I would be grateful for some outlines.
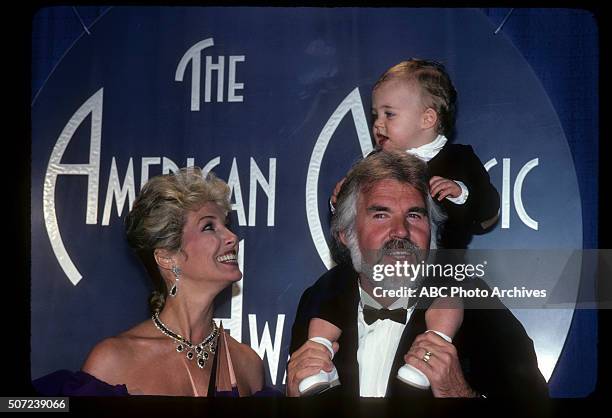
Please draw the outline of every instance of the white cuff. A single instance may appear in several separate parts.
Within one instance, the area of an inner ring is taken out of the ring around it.
[[[457,180],[453,180],[454,182],[458,184],[461,189],[461,193],[458,197],[454,198],[449,196],[446,197],[446,199],[455,204],[459,205],[464,204],[467,200],[469,195],[469,191],[466,186],[463,182]]]
[[[332,360],[334,356],[333,346],[331,341],[323,337],[313,337],[308,340],[313,341],[323,345],[328,349],[331,355]]]

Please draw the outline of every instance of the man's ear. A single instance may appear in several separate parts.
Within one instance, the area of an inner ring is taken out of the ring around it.
[[[437,124],[438,120],[438,116],[436,111],[432,108],[427,108],[424,112],[422,118],[422,125],[423,129],[426,129],[435,128]]]
[[[347,246],[346,234],[345,231],[340,231],[338,236],[341,242],[344,246]]]
[[[157,264],[163,269],[169,270],[176,264],[171,254],[168,250],[162,249],[154,249],[154,257]]]

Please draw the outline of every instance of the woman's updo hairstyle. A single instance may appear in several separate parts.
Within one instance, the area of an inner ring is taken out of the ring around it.
[[[212,202],[220,206],[226,215],[231,210],[230,201],[230,189],[228,185],[212,173],[208,173],[204,179],[200,167],[181,168],[178,172],[153,177],[144,185],[135,201],[125,221],[127,239],[129,244],[136,252],[140,258],[153,282],[154,289],[149,300],[149,306],[152,313],[161,311],[164,305],[168,290],[154,257],[154,250],[159,249],[164,249],[170,252],[177,252],[181,250],[183,229],[188,212],[197,210],[207,203]]]

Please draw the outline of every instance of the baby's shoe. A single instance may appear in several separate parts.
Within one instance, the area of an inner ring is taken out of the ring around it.
[[[340,384],[339,377],[336,368],[334,367],[330,372],[320,371],[315,375],[304,378],[299,384],[298,389],[301,396],[308,396],[320,393],[328,389]],[[333,360],[334,354],[332,344],[328,339],[321,337],[314,337],[309,340],[322,344],[330,351]]]

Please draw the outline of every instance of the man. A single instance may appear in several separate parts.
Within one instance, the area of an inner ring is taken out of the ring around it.
[[[302,295],[292,330],[291,359],[288,364],[287,391],[288,396],[299,396],[298,385],[301,380],[322,370],[329,372],[335,364],[342,385],[330,390],[347,396],[462,397],[545,397],[548,393],[546,383],[538,369],[533,345],[519,321],[497,300],[488,302],[489,309],[469,309],[474,306],[467,303],[463,323],[452,344],[433,333],[426,333],[424,314],[427,307],[427,298],[393,297],[382,297],[371,274],[372,264],[389,263],[388,257],[404,257],[415,249],[425,253],[436,245],[441,217],[429,194],[426,164],[415,157],[404,153],[377,152],[356,163],[349,173],[338,196],[336,214],[331,222],[335,248],[349,257],[350,262],[343,262],[326,273]],[[337,351],[332,363],[330,353],[323,345],[307,340],[309,320],[315,317],[330,318],[342,331],[335,347]],[[407,362],[420,370],[429,378],[431,390],[416,389],[396,379],[398,369]],[[372,319],[372,312],[381,316],[377,320]],[[394,311],[393,318],[389,318],[389,310]]]

